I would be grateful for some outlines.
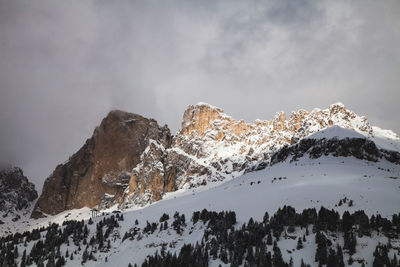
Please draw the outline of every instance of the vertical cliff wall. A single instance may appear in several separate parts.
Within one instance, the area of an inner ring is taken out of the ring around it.
[[[36,204],[32,216],[36,218],[48,214],[56,214],[62,211],[86,206],[91,207],[98,205],[104,207],[117,203],[121,200],[125,190],[129,185],[132,169],[140,163],[142,154],[152,140],[156,141],[168,147],[171,141],[170,130],[166,127],[160,127],[155,120],[145,118],[141,116],[121,111],[111,111],[95,130],[92,137],[88,139],[82,148],[64,163],[59,165],[45,182],[42,194]]]

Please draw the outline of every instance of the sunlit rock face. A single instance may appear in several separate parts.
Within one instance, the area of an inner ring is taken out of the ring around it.
[[[332,104],[327,110],[315,109],[310,112],[303,110],[292,112],[288,119],[284,112],[278,112],[271,121],[257,120],[251,124],[240,120],[236,120],[225,114],[222,109],[203,103],[188,107],[184,113],[180,129],[175,135],[169,148],[153,143],[142,156],[143,160],[133,171],[130,189],[125,204],[130,205],[144,205],[160,199],[165,192],[205,185],[212,182],[230,179],[242,174],[246,170],[253,169],[262,162],[269,162],[270,156],[284,146],[294,143],[314,133],[334,125],[360,132],[367,136],[373,134],[372,128],[365,117],[361,117],[346,109],[342,103]]]

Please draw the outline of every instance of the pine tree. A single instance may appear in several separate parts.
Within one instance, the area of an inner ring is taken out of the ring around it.
[[[86,262],[88,259],[89,255],[87,249],[88,248],[86,248],[83,253],[82,256],[82,264]]]
[[[26,265],[26,250],[24,250],[21,260],[21,262],[20,267],[25,267]]]
[[[19,253],[18,252],[18,247],[16,246],[14,250],[14,254],[13,252],[14,256],[15,259],[18,258]]]
[[[378,244],[373,255],[374,255],[373,267],[384,266],[390,266],[390,261],[388,255],[388,250],[387,246],[382,245]]]
[[[336,267],[340,264],[338,264],[338,259],[334,250],[333,249],[329,249],[329,254],[327,262],[327,267]]]
[[[316,237],[317,248],[315,257],[315,261],[317,261],[321,264],[326,264],[327,260],[327,242],[326,238],[321,232],[317,232]]]
[[[344,267],[343,251],[340,245],[338,243],[337,245],[337,249],[338,265],[340,267]]]
[[[350,256],[348,260],[348,264],[351,265],[353,264],[354,260],[350,254]]]
[[[357,242],[356,237],[353,233],[349,231],[350,232],[345,232],[344,239],[344,248],[349,250],[350,255],[353,255],[356,251],[356,246]]]
[[[57,267],[61,267],[61,266],[65,265],[65,261],[64,257],[59,257],[56,262],[55,266]]]
[[[296,249],[299,250],[303,248],[303,243],[301,238],[299,236],[297,244]]]
[[[353,224],[352,218],[349,212],[347,211],[345,211],[342,218],[343,230],[345,232],[349,231],[352,228]]]
[[[55,267],[55,262],[54,255],[52,254],[50,254],[50,256],[47,262],[46,267]]]
[[[160,217],[159,222],[163,222],[168,220],[169,219],[169,215],[165,213],[162,213],[164,214]]]
[[[284,265],[284,261],[283,260],[281,251],[278,246],[275,246],[275,244],[273,249],[274,253],[272,259],[273,266],[282,266]]]
[[[227,253],[225,249],[226,248],[222,248],[221,246],[220,254],[220,258],[223,263],[227,264],[228,262],[228,258]]]
[[[266,224],[264,223],[268,223],[269,219],[269,215],[268,212],[265,212],[263,219],[263,223]]]
[[[267,239],[267,245],[272,245],[273,243],[272,238],[271,231],[269,231]]]
[[[397,266],[398,263],[396,253],[394,253],[394,256],[391,262],[392,267],[393,266]]]

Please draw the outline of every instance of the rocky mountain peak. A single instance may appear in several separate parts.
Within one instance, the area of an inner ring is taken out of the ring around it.
[[[353,130],[369,136],[373,136],[374,134],[373,130],[367,119],[363,116],[359,116],[352,111],[345,108],[344,104],[340,103],[331,104],[328,109],[313,109],[310,113],[305,115],[300,121],[301,121],[298,125],[298,129],[294,133],[292,138],[291,143],[296,143],[301,139],[306,137],[316,132],[331,126],[336,125],[344,128]]]
[[[181,128],[178,134],[189,135],[193,131],[194,131],[201,136],[204,136],[206,131],[207,131],[212,127],[211,123],[215,121],[220,120],[227,119],[228,117],[222,109],[213,106],[205,103],[199,103],[196,105],[191,105],[185,110],[182,121]]]
[[[21,211],[27,210],[38,196],[34,186],[27,178],[23,173],[22,169],[18,167],[14,167],[8,166],[0,171],[0,212],[5,214],[5,215],[17,213]]]
[[[275,131],[286,131],[287,129],[288,124],[286,120],[286,116],[285,112],[281,111],[282,112],[277,112],[271,123],[272,123],[274,132]]]
[[[31,216],[37,218],[47,214],[55,214],[68,209],[99,206],[103,208],[122,201],[124,192],[129,184],[132,170],[141,162],[141,155],[153,139],[168,147],[171,142],[171,135],[168,127],[160,127],[155,120],[145,118],[139,115],[118,110],[113,110],[104,118],[99,126],[94,131],[92,137],[87,140],[80,150],[70,157],[68,161],[63,164],[58,165],[54,171],[45,182],[42,193]]]
[[[288,130],[293,134],[299,129],[301,124],[310,113],[307,111],[302,109],[298,111],[293,111],[290,116],[290,118],[288,122]]]
[[[356,114],[348,109],[341,103],[332,104],[326,109],[315,109],[310,112],[305,110],[293,111],[288,119],[284,111],[276,113],[272,120],[257,120],[253,123],[247,123],[242,120],[236,120],[225,114],[223,110],[207,104],[201,103],[195,106],[189,106],[183,117],[182,127],[174,138],[173,143],[167,154],[174,155],[173,163],[182,166],[182,170],[177,172],[177,181],[181,181],[180,185],[189,187],[203,184],[208,180],[213,181],[235,177],[247,169],[261,161],[268,161],[272,153],[285,145],[294,143],[314,133],[334,125],[361,133],[367,136],[373,136],[374,132],[367,119]]]
[[[329,107],[329,109],[332,115],[333,114],[340,112],[344,113],[346,112],[346,108],[344,104],[341,102],[337,102],[333,104],[332,103]]]
[[[373,138],[376,133],[383,134],[383,130],[371,127],[367,119],[349,110],[341,103],[333,104],[326,109],[302,110],[292,112],[288,119],[285,112],[279,112],[270,120],[256,120],[253,124],[227,116],[222,109],[204,103],[198,103],[187,108],[183,115],[181,127],[173,138],[167,126],[160,127],[155,120],[145,118],[139,115],[116,110],[110,112],[83,147],[65,163],[58,166],[45,183],[43,193],[38,202],[34,215],[36,217],[43,213],[53,214],[67,209],[96,206],[102,208],[117,204],[122,207],[142,206],[161,199],[165,193],[182,189],[187,189],[237,177],[247,171],[270,161],[272,155],[284,146],[296,143],[317,132],[335,125],[355,131],[369,138]]]

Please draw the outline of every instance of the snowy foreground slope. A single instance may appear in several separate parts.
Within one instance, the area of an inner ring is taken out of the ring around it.
[[[239,229],[252,218],[259,222],[263,222],[265,211],[271,216],[285,205],[291,205],[300,214],[303,209],[314,208],[319,210],[321,206],[338,211],[341,215],[346,211],[354,212],[358,210],[364,211],[368,216],[377,215],[391,219],[392,215],[400,213],[400,165],[381,159],[374,161],[361,160],[354,157],[336,157],[331,155],[312,158],[305,155],[295,161],[286,160],[266,167],[262,170],[247,173],[227,182],[210,183],[205,186],[187,190],[182,190],[167,194],[162,200],[146,207],[127,210],[123,211],[124,220],[118,221],[119,226],[111,229],[109,248],[101,250],[96,244],[87,251],[92,252],[93,258],[86,261],[84,266],[128,266],[129,263],[141,265],[148,256],[161,251],[163,247],[168,252],[179,254],[183,244],[193,244],[202,242],[207,223],[198,222],[194,224],[191,220],[193,212],[205,209],[209,211],[234,211],[236,215],[235,229]],[[303,244],[304,248],[297,250],[298,237],[303,237],[306,233],[306,228],[295,227],[293,231],[285,237],[288,228],[280,235],[279,241],[274,237],[281,251],[283,260],[287,262],[292,258],[293,266],[300,266],[301,259],[312,266],[318,266],[315,257],[317,246],[315,242],[315,232],[311,231],[313,227],[309,226],[309,234]],[[362,261],[366,266],[372,266],[374,259],[373,254],[378,243],[387,244],[389,240],[382,232],[372,231],[370,236],[357,237],[356,252],[351,256],[355,261],[351,266],[361,266]],[[66,212],[49,218],[14,225],[13,231],[29,230],[41,225],[46,226],[51,222],[60,223],[64,220],[87,219],[91,216],[88,208]],[[66,266],[76,266],[81,264],[86,244],[74,245],[72,235],[68,245],[63,243],[60,247],[61,256],[76,251],[74,258],[66,260]],[[363,138],[358,133],[338,127],[333,127],[308,138],[326,139]],[[186,224],[179,235],[173,228],[174,216],[176,211],[185,216]],[[87,241],[96,236],[96,224],[114,214],[110,213],[93,219],[93,224],[87,225],[89,230]],[[390,241],[389,258],[399,253],[400,243],[397,235],[392,235]],[[326,230],[326,235],[335,248],[337,244],[344,246],[343,236]],[[17,261],[21,261],[24,248],[29,253],[35,241],[30,241],[25,248],[22,241],[18,246],[19,255]],[[158,221],[163,213],[169,214],[168,229],[159,230],[162,224]],[[226,265],[218,258],[213,260],[211,256],[209,262],[210,266]],[[151,224],[158,223],[155,230],[146,231],[147,221]],[[349,265],[350,254],[345,250],[344,257],[345,265]],[[124,234],[134,232],[134,236],[122,241]],[[273,245],[267,245],[267,251],[273,252]],[[41,233],[42,240],[46,235],[46,230]]]
[[[178,196],[179,193],[169,195],[168,198],[144,209],[130,212],[125,214],[125,221],[133,223],[124,226],[131,227],[136,218],[142,223],[146,221],[157,221],[163,212],[171,215],[178,211],[185,214],[186,218],[190,218],[193,212],[204,208],[215,211],[232,210],[236,212],[239,225],[248,221],[250,217],[260,222],[265,212],[273,213],[284,204],[293,206],[300,211],[306,208],[323,206],[329,209],[333,208],[341,213],[345,210],[355,211],[364,210],[369,216],[378,212],[383,216],[390,216],[400,211],[400,180],[392,177],[400,177],[400,167],[384,162],[374,163],[345,158],[334,158],[328,157],[317,161],[305,159],[294,164],[282,163],[262,171],[250,173],[211,189],[200,192],[193,190],[191,194],[184,196]],[[140,242],[132,242],[118,248],[114,255],[109,258],[110,263],[120,264],[130,262],[142,262],[145,256],[154,253],[159,247],[145,247],[150,244],[164,242],[168,240],[180,240],[184,242],[192,242],[201,241],[195,232],[192,236],[184,238],[178,236],[160,235],[154,235]],[[337,207],[338,202],[345,197],[353,201],[353,206],[344,205]],[[309,250],[310,257],[314,258],[315,246]],[[287,241],[291,247],[295,247],[296,239],[292,242]],[[370,243],[369,251],[376,248]]]

